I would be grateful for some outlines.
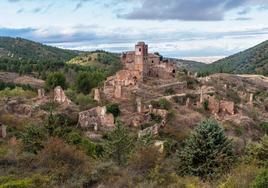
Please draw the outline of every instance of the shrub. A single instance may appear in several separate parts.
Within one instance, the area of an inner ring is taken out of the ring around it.
[[[252,188],[267,188],[268,186],[268,169],[264,169],[266,170],[263,170],[260,172],[252,183]]]
[[[90,95],[85,95],[82,93],[81,93],[77,95],[75,99],[75,103],[79,105],[80,106],[82,106],[82,108],[89,108],[94,106],[94,102],[91,97]]]
[[[231,171],[231,172],[225,179],[223,183],[220,183],[219,188],[250,188],[252,183],[252,182],[256,176],[259,170],[256,166],[252,165],[246,165],[242,164],[240,165]]]
[[[260,127],[262,131],[263,133],[264,131],[264,134],[268,135],[268,122],[262,122],[261,124],[260,122]]]
[[[76,177],[76,181],[78,182],[78,178],[80,178],[84,175],[88,174],[91,170],[91,166],[89,165],[89,161],[85,153],[74,146],[66,144],[63,140],[56,138],[50,138],[44,145],[44,149],[38,154],[37,158],[38,160],[36,164],[38,168],[46,169],[46,172],[53,172],[52,179],[60,184],[64,183],[72,177]],[[79,187],[81,186],[76,186]]]
[[[120,165],[121,165],[126,162],[126,159],[131,151],[133,147],[133,139],[130,135],[128,131],[120,122],[117,122],[116,124],[116,128],[111,132],[107,135],[107,139],[105,145],[105,151],[108,158],[112,158]]]
[[[203,109],[207,111],[209,110],[209,101],[207,100],[206,99],[203,103]]]
[[[259,165],[259,166],[263,166],[268,167],[268,136],[264,136],[259,143],[250,143],[247,145],[245,153],[246,153],[245,160],[249,163],[255,163]]]
[[[52,72],[54,73],[49,73],[46,79],[45,86],[47,90],[49,90],[53,89],[58,86],[61,86],[63,89],[66,88],[66,84],[65,75],[61,72]]]
[[[175,92],[173,88],[169,88],[165,90],[164,93],[166,95],[171,95],[175,94]]]
[[[158,148],[151,146],[147,147],[143,147],[134,152],[131,156],[129,161],[129,165],[131,169],[135,171],[139,174],[144,174],[148,172],[148,170],[149,170],[155,167],[160,161],[163,157],[164,156],[160,154]]]
[[[28,152],[36,154],[42,149],[43,149],[43,141],[45,137],[45,134],[43,129],[34,125],[29,125],[31,126],[27,126],[25,131],[22,133],[21,133],[20,137],[22,140],[24,150]]]
[[[0,91],[0,98],[16,97],[31,98],[35,97],[36,95],[36,93],[31,90],[26,90],[20,87],[15,87],[14,89],[6,88],[5,89]]]
[[[120,114],[120,109],[118,104],[116,103],[111,103],[113,104],[108,104],[107,107],[107,112],[112,114],[115,116],[113,117],[118,117]]]
[[[234,150],[232,142],[224,135],[224,131],[218,124],[215,120],[208,119],[200,123],[193,134],[187,139],[184,147],[178,154],[178,172],[183,175],[198,176],[202,178],[216,178],[220,173],[224,172],[230,168],[234,161]]]
[[[70,143],[76,145],[77,145],[81,144],[82,140],[82,138],[79,133],[73,131],[69,133],[67,139],[69,144]]]
[[[168,110],[171,106],[171,103],[167,100],[163,98],[164,99],[161,99],[157,101],[152,101],[151,103],[154,108],[164,109]]]

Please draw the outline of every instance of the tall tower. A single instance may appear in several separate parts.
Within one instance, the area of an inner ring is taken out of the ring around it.
[[[148,45],[147,45],[143,42],[138,42],[135,47],[135,70],[139,70],[142,75],[142,77],[144,77],[148,75]]]

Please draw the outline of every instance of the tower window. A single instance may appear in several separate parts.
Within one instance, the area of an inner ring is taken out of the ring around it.
[[[139,52],[141,52],[141,48],[139,48]]]

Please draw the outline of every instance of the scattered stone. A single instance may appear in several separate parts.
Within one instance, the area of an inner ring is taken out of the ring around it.
[[[94,141],[98,141],[102,139],[104,137],[100,134],[99,134],[92,132],[89,131],[85,133],[85,136]]]

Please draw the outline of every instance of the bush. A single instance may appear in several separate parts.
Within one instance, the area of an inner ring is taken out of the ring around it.
[[[73,131],[69,133],[67,138],[68,142],[68,143],[72,144],[77,145],[81,144],[82,140],[82,138],[79,133]]]
[[[156,147],[151,146],[149,147],[143,147],[134,152],[131,156],[129,160],[129,165],[132,170],[139,174],[143,174],[147,173],[150,169],[154,168],[157,164],[160,164],[160,160],[164,158],[162,157],[165,155],[161,155],[159,152],[159,149]]]
[[[94,102],[91,97],[90,95],[85,95],[82,93],[81,93],[77,95],[75,99],[75,103],[82,107],[84,109],[89,108],[94,106]]]
[[[64,89],[66,87],[66,83],[65,76],[62,72],[55,72],[48,74],[48,75],[46,79],[46,83],[45,81],[46,88],[47,90],[51,90],[58,86],[60,86]]]
[[[266,170],[263,170],[259,173],[255,179],[252,184],[252,188],[267,188],[268,186],[268,169],[264,169]]]
[[[224,182],[219,185],[219,188],[250,188],[252,183],[252,182],[256,176],[259,170],[256,166],[252,165],[246,165],[242,164],[240,165],[231,171],[231,173],[225,178]]]
[[[111,132],[107,135],[107,139],[105,145],[105,151],[108,158],[111,158],[120,165],[124,164],[125,163],[128,156],[133,148],[133,139],[126,128],[119,122],[116,123],[116,128]]]
[[[215,120],[208,120],[204,121],[198,126],[193,134],[187,139],[184,147],[178,154],[178,172],[183,175],[198,176],[202,178],[209,178],[209,179],[218,177],[221,173],[226,172],[230,168],[234,161],[234,148],[232,142],[224,135],[224,131],[218,124]]]
[[[175,94],[175,92],[173,88],[169,88],[164,91],[165,95],[171,95]]]
[[[209,101],[207,100],[206,99],[203,103],[203,109],[207,111],[209,110]]]
[[[16,97],[31,98],[35,97],[36,95],[36,93],[31,90],[26,90],[20,87],[15,87],[14,89],[6,88],[5,89],[0,91],[0,98]]]
[[[44,149],[38,154],[37,158],[38,160],[36,166],[42,169],[46,169],[45,172],[52,172],[52,179],[59,184],[64,183],[73,178],[75,178],[76,182],[79,182],[78,179],[84,176],[89,174],[91,171],[91,167],[88,158],[84,152],[78,149],[74,146],[66,144],[63,140],[56,138],[50,138],[44,145]],[[79,185],[74,187],[80,187]]]
[[[24,150],[28,152],[36,154],[42,149],[43,149],[43,141],[45,137],[45,134],[43,129],[34,125],[29,125],[31,126],[27,126],[25,131],[22,133],[21,133],[20,137],[22,140]]]
[[[152,101],[151,103],[154,108],[164,109],[168,110],[171,106],[171,103],[167,100],[163,98],[164,99],[161,99],[157,101]]]
[[[120,109],[118,104],[116,103],[111,103],[113,104],[108,104],[107,107],[107,112],[112,114],[115,116],[113,117],[118,117],[120,114]]]

